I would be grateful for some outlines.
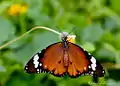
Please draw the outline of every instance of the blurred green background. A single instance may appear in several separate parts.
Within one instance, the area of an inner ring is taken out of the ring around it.
[[[6,47],[0,49],[0,86],[92,86],[120,86],[120,0],[0,0],[0,47],[4,44],[12,40],[36,26],[45,26],[56,30],[60,32],[66,31],[67,32],[71,32],[76,35],[76,44],[77,44],[85,48],[89,52],[93,54],[100,63],[104,66],[106,73],[105,77],[100,78],[97,85],[92,82],[92,76],[81,76],[77,78],[73,79],[67,76],[61,78],[48,74],[33,74],[31,75],[24,72],[24,67],[26,63],[31,57],[32,55],[46,47],[51,44],[60,41],[59,36],[54,33],[41,29],[36,30],[25,36],[19,40],[11,44]]]

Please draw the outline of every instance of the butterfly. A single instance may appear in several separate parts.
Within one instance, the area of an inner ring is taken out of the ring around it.
[[[44,72],[51,73],[51,74],[59,77],[60,76],[69,75],[71,77],[77,77],[81,75],[89,75],[93,76],[96,81],[97,77],[101,77],[104,76],[105,72],[105,71],[100,63],[89,53],[79,46],[69,41],[68,38],[69,34],[65,32],[64,32],[62,33],[61,34],[61,40],[63,41],[52,44],[45,49],[44,49],[40,52],[36,53],[28,62],[25,66],[25,68],[24,68],[27,73],[40,73]]]

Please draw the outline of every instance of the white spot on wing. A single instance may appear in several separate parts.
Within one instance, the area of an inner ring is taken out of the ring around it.
[[[39,69],[37,69],[37,73],[39,73]]]
[[[92,56],[92,58],[90,59],[92,63],[96,63],[96,59]]]
[[[24,68],[27,69],[28,69],[28,67]]]
[[[94,72],[92,70],[91,74],[93,75]]]
[[[96,69],[96,64],[91,64],[92,69],[95,71]]]
[[[42,63],[38,64],[41,66],[42,66]]]
[[[84,67],[84,70],[86,70],[86,67]]]
[[[39,69],[36,70],[39,72]]]
[[[88,67],[89,68],[91,68],[90,64]]]
[[[38,54],[36,54],[33,59],[34,67],[37,68],[39,63],[38,61],[39,57]]]
[[[92,63],[91,66],[94,71],[96,70],[96,60],[92,55],[92,58],[90,59]]]
[[[89,52],[88,55],[91,55]]]

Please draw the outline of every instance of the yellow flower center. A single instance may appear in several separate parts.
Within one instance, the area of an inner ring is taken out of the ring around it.
[[[27,9],[27,7],[28,6],[19,4],[15,4],[11,6],[8,8],[8,13],[11,15],[15,15],[23,13],[26,13]]]
[[[67,38],[68,41],[74,43],[75,43],[75,40],[76,36],[74,35],[69,35]]]

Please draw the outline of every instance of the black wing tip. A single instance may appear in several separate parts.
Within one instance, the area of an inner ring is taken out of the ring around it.
[[[30,68],[29,70],[27,66],[25,66],[24,69],[25,72],[29,74],[32,74],[37,72],[31,70]]]

